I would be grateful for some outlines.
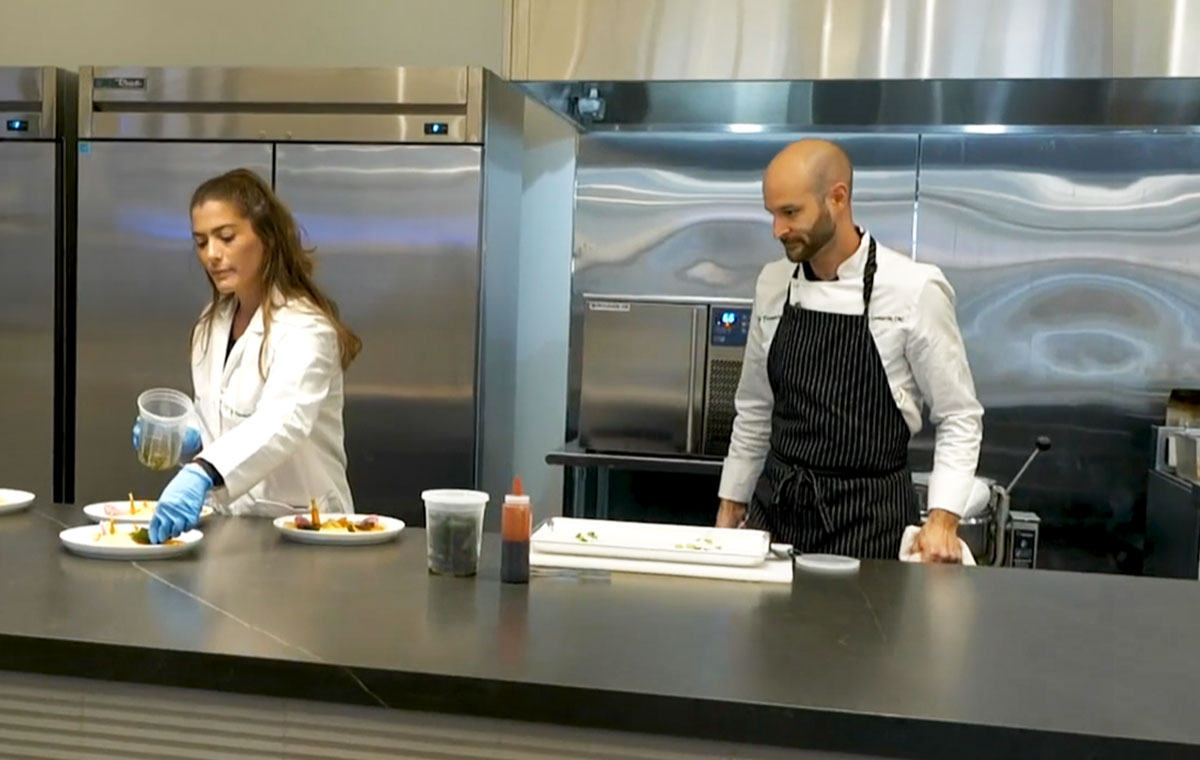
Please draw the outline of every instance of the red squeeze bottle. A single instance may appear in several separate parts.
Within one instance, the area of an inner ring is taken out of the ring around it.
[[[518,475],[513,481],[512,492],[506,496],[502,507],[501,530],[501,578],[504,583],[528,583],[530,574],[529,563],[530,540],[532,524],[531,500],[523,491],[521,479]]]

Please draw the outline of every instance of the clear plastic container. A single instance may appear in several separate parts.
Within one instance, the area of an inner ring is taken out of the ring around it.
[[[162,388],[146,390],[137,399],[141,431],[138,458],[143,465],[153,470],[169,470],[179,465],[184,440],[194,405],[190,397],[177,390]]]
[[[483,533],[483,519],[489,496],[484,492],[456,489],[433,489],[421,493],[425,504],[428,570],[432,573],[441,575],[472,576],[477,573]]]

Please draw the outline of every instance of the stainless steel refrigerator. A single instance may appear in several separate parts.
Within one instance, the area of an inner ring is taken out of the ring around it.
[[[484,453],[484,438],[505,435],[503,399],[486,400],[479,388],[505,385],[515,329],[515,294],[510,292],[519,216],[522,94],[479,68],[250,69],[94,68],[81,69],[76,354],[75,494],[77,503],[118,498],[131,491],[152,499],[169,476],[140,467],[129,446],[138,392],[164,385],[191,392],[187,336],[209,294],[206,279],[191,247],[188,203],[193,189],[209,177],[236,167],[248,167],[269,181],[295,213],[317,255],[317,282],[339,305],[343,319],[364,339],[363,352],[347,373],[345,419],[349,477],[357,509],[395,515],[423,525],[422,488],[479,485],[499,451]]]
[[[74,74],[49,67],[0,67],[0,433],[6,438],[5,454],[0,459],[0,487],[27,489],[47,501],[60,496],[61,484],[54,474],[61,471],[63,462],[60,401],[64,390],[56,381],[56,335],[62,326],[57,317],[60,296],[56,283],[66,265],[67,241],[64,212],[70,202],[71,158],[65,150],[73,130]]]

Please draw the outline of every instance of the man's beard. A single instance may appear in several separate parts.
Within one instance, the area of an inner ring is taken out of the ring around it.
[[[835,225],[828,211],[824,210],[814,226],[806,235],[795,235],[784,238],[782,242],[788,259],[796,264],[809,261],[831,241],[835,233]]]

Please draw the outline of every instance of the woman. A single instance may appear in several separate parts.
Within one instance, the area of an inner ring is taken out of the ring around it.
[[[354,512],[346,471],[343,420],[343,373],[361,349],[361,340],[339,320],[337,306],[313,284],[313,258],[302,246],[298,224],[263,179],[247,169],[238,169],[206,181],[194,193],[190,207],[194,243],[212,287],[212,299],[192,331],[191,364],[199,431],[191,431],[184,456],[195,458],[181,469],[162,492],[149,531],[152,542],[161,543],[196,525],[205,501],[224,514],[276,516],[316,500],[324,512]]]

